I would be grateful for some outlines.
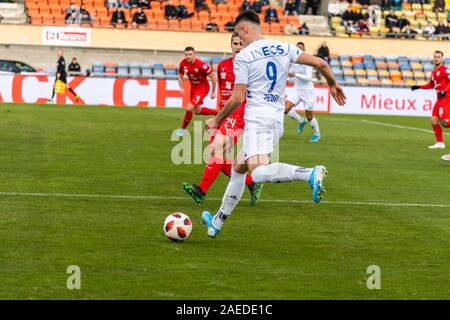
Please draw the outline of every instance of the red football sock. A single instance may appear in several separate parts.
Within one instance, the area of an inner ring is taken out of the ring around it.
[[[222,166],[222,160],[218,159],[217,159],[213,156],[211,156],[205,169],[204,174],[201,181],[199,185],[199,186],[205,194],[217,178],[221,170]]]
[[[186,111],[183,121],[182,127],[180,128],[185,129],[186,129],[186,128],[189,124],[193,116],[193,112],[187,111]]]
[[[227,159],[223,165],[222,164],[221,172],[230,177],[231,175],[232,161],[228,159]],[[253,182],[252,178],[250,174],[247,174],[246,177],[246,185],[248,186],[253,183]]]
[[[441,126],[439,125],[434,125],[433,128],[434,132],[437,142],[443,142],[443,131]]]
[[[199,114],[202,115],[215,115],[219,112],[215,109],[209,109],[211,108],[202,107]]]

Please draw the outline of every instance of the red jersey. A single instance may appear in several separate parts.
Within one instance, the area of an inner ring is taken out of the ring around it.
[[[441,66],[433,70],[431,74],[431,78],[429,83],[425,85],[420,86],[421,89],[430,89],[434,88],[437,92],[445,90],[449,93],[446,94],[450,94],[447,90],[450,89],[449,83],[450,85],[450,69],[443,65],[441,65]],[[443,99],[439,97],[438,95],[438,99]]]
[[[209,88],[209,83],[207,77],[212,71],[210,65],[196,58],[192,63],[188,63],[185,58],[180,62],[179,73],[181,76],[186,74],[189,78],[191,84],[191,88],[195,88],[197,89],[200,87],[205,88],[205,87]]]
[[[217,68],[218,76],[218,81],[220,94],[219,109],[223,108],[228,100],[231,96],[234,88],[235,76],[233,68],[234,57],[227,59],[220,62]],[[242,120],[244,116],[245,104],[245,100],[241,106],[232,113],[229,117],[238,118],[242,118]]]

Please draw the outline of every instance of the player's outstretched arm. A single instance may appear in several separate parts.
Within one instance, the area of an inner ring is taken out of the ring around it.
[[[319,70],[321,74],[325,77],[330,88],[330,92],[336,102],[340,105],[345,105],[346,97],[341,87],[337,83],[335,78],[330,67],[327,62],[322,59],[312,55],[306,53],[302,53],[297,59],[296,63],[308,65],[314,67]]]
[[[213,72],[208,75],[208,76],[211,80],[212,81],[211,94],[211,99],[214,99],[216,95],[215,92],[216,94],[216,89],[217,79],[216,75]]]
[[[247,88],[247,84],[236,84],[233,91],[232,95],[223,108],[214,118],[209,119],[205,121],[205,126],[207,130],[212,129],[218,128],[223,121],[227,118],[244,102],[246,94]]]

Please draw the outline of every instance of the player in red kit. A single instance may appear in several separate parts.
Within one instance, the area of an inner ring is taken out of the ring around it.
[[[227,153],[236,143],[239,137],[243,133],[244,123],[244,116],[245,102],[225,120],[217,131],[211,136],[210,143],[210,158],[204,172],[203,177],[199,185],[184,183],[182,185],[183,190],[187,193],[199,204],[203,203],[206,197],[207,191],[217,178],[221,171],[227,176],[231,176],[231,172],[233,160],[227,159]],[[234,57],[243,48],[241,39],[233,33],[231,41],[231,45],[233,57],[225,60],[220,63],[217,68],[220,93],[219,109],[223,108],[232,94],[234,87],[235,76],[233,70]],[[246,175],[246,183],[250,191],[251,197],[251,205],[255,205],[261,196],[262,184],[253,183],[251,175]]]
[[[433,55],[433,62],[435,67],[432,72],[430,81],[428,84],[420,86],[412,86],[411,90],[424,89],[435,89],[437,92],[437,100],[433,108],[431,122],[437,142],[433,145],[429,146],[430,149],[444,149],[445,145],[443,139],[443,132],[442,127],[448,127],[448,123],[450,120],[450,69],[443,65],[444,57],[442,51],[435,51]]]
[[[184,131],[190,122],[194,114],[192,113],[204,115],[213,115],[217,114],[217,110],[207,108],[202,106],[204,98],[208,95],[210,88],[208,77],[212,82],[211,99],[215,99],[216,84],[217,80],[210,65],[195,57],[195,51],[193,47],[185,47],[185,58],[181,61],[179,69],[178,80],[180,88],[180,93],[184,95],[183,76],[187,75],[190,81],[191,86],[190,91],[190,101],[186,107],[186,111],[182,125],[177,131],[178,136],[184,136]]]

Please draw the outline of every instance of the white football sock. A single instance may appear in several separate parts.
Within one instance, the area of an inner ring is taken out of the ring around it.
[[[289,112],[286,114],[293,119],[299,121],[297,122],[302,123],[304,120],[292,107]]]
[[[272,182],[285,182],[297,180],[305,181],[309,181],[313,168],[305,168],[288,164],[282,163],[273,163],[268,165],[262,165],[256,168],[252,173],[252,178],[255,183]]]
[[[311,126],[313,130],[314,134],[319,135],[320,135],[319,125],[317,120],[314,116],[309,122],[309,123]]]
[[[223,224],[226,219],[232,212],[240,200],[244,192],[245,188],[246,174],[241,174],[236,172],[232,169],[231,177],[224,195],[222,200],[222,204],[219,210],[213,219],[212,224],[216,229],[220,230]]]

